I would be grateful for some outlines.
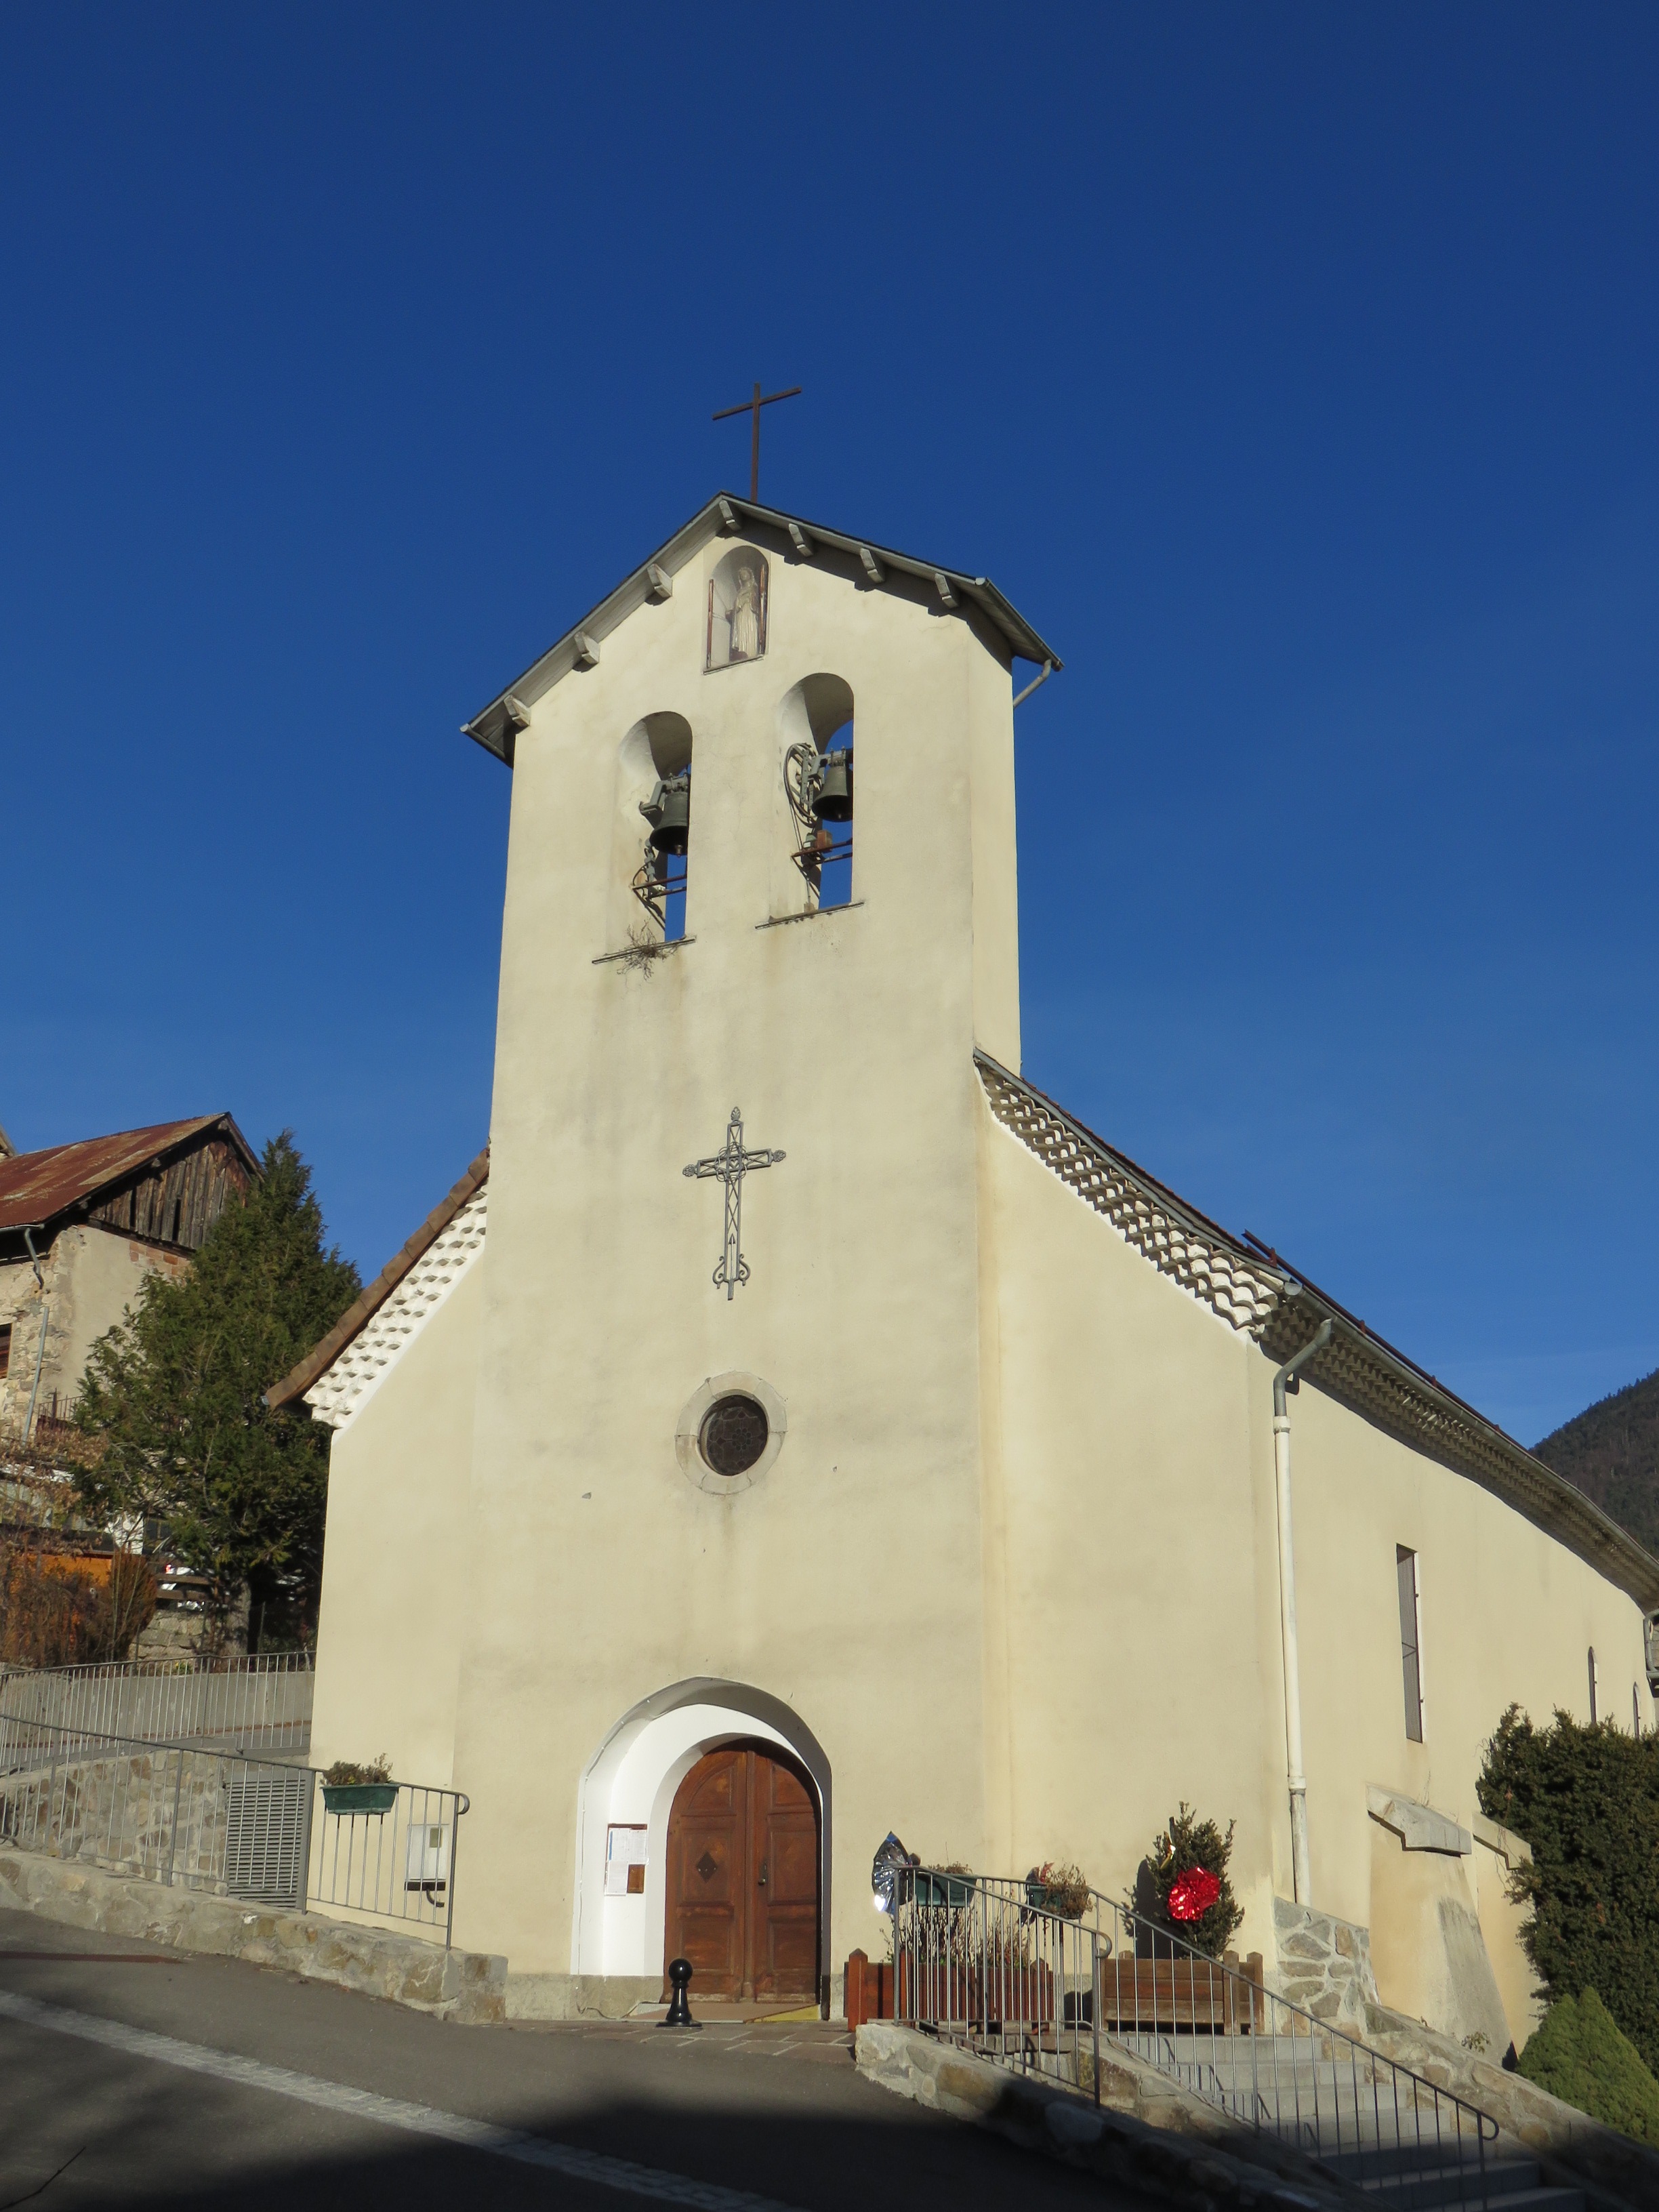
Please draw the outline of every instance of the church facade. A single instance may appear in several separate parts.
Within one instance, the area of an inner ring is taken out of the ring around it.
[[[275,1403],[306,1401],[334,1427],[313,1740],[318,1762],[389,1751],[398,1776],[469,1793],[457,1862],[456,1942],[508,1956],[511,2009],[615,2014],[660,1995],[665,1958],[691,1956],[697,1994],[834,2008],[848,1953],[881,1948],[870,1860],[890,1829],[924,1859],[1005,1875],[1066,1859],[1116,1895],[1181,1800],[1235,1828],[1242,1946],[1274,1960],[1298,1905],[1366,1928],[1382,1997],[1454,2032],[1526,2037],[1530,1989],[1503,1881],[1516,1842],[1479,1819],[1474,1789],[1483,1744],[1509,1704],[1652,1726],[1644,1616],[1659,1604],[1659,1565],[1583,1497],[1264,1249],[1229,1235],[1027,1084],[1020,1073],[1012,671],[1055,657],[992,585],[731,497],[705,508],[468,726],[514,775],[490,1145]],[[1274,1372],[1307,1355],[1276,1433]]]

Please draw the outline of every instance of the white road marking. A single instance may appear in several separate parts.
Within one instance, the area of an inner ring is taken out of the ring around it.
[[[0,1991],[0,2017],[78,2038],[128,2054],[285,2097],[338,2113],[439,2139],[623,2192],[712,2212],[796,2212],[775,2200],[649,2167],[415,2102],[389,2098],[248,2057],[221,2051],[6,1991]]]

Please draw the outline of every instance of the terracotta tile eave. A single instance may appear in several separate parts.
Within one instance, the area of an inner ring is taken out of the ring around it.
[[[404,1278],[488,1179],[489,1155],[487,1145],[447,1195],[311,1352],[265,1394],[264,1403],[276,1411],[301,1397],[337,1359]]]
[[[1648,1611],[1659,1610],[1659,1561],[1588,1497],[1403,1354],[1276,1254],[1269,1255],[1213,1223],[1026,1081],[976,1049],[975,1060],[997,1080],[1038,1103],[1083,1146],[1112,1165],[1152,1202],[1262,1277],[1282,1284],[1285,1296],[1256,1339],[1277,1364],[1310,1341],[1327,1317],[1335,1324],[1334,1340],[1303,1370],[1304,1378],[1395,1436],[1494,1494],[1562,1542]]]

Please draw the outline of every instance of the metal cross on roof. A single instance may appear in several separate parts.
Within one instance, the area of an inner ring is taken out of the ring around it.
[[[784,1151],[774,1149],[745,1150],[740,1108],[733,1107],[722,1149],[717,1153],[689,1164],[682,1170],[688,1179],[720,1179],[725,1186],[725,1236],[722,1256],[711,1277],[715,1287],[725,1286],[728,1302],[733,1297],[736,1286],[749,1280],[750,1272],[740,1249],[741,1183],[745,1172],[782,1163],[786,1157]]]
[[[754,384],[752,398],[732,407],[715,411],[710,419],[717,422],[744,412],[751,413],[751,459],[750,500],[759,501],[760,408],[801,393],[802,387],[791,387],[763,397],[759,381]]]

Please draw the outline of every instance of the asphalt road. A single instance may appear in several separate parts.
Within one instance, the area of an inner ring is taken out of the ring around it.
[[[1101,2205],[1108,2191],[872,2086],[855,2073],[846,2034],[816,2024],[709,2027],[692,2036],[633,2026],[450,2027],[374,2000],[278,1972],[66,1929],[24,1913],[0,1911],[0,2212],[27,2203],[46,2212],[112,2204],[293,2212],[495,2206],[622,2212],[652,2203],[690,2205],[707,2212],[757,2212],[757,2202],[808,2212],[961,2206],[979,2212]],[[1123,2212],[1151,2212],[1142,2200],[1123,2197]]]

